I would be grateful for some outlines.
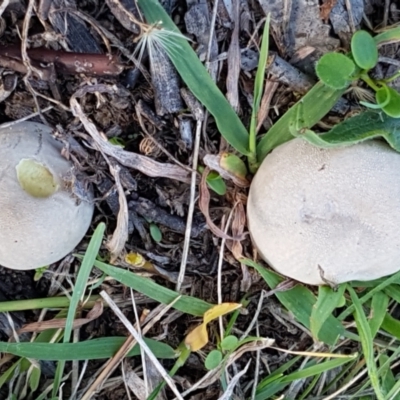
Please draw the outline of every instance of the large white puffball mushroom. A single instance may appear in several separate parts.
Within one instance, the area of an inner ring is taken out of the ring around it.
[[[7,127],[0,126],[0,265],[14,269],[26,270],[41,267],[57,261],[71,252],[82,239],[90,225],[94,207],[91,201],[79,201],[71,194],[70,185],[65,184],[65,178],[71,175],[72,164],[61,156],[62,145],[51,136],[51,129],[44,125],[31,122],[23,122]]]
[[[262,258],[280,274],[308,284],[337,284],[353,280],[369,281],[400,271],[400,154],[390,148],[386,143],[374,140],[347,147],[331,149],[319,149],[299,137],[278,147],[267,156],[260,167],[251,185],[247,208],[249,230],[253,241]]]

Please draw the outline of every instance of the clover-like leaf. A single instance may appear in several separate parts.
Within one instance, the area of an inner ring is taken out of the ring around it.
[[[205,360],[205,365],[206,369],[211,370],[219,366],[220,362],[221,362],[223,357],[222,353],[218,350],[212,350],[207,356]]]
[[[316,68],[316,72],[319,79],[326,85],[332,88],[337,89],[342,89],[346,87],[352,79],[352,75],[354,72],[356,67],[354,63],[351,59],[344,55],[339,53],[327,53],[321,57],[317,64]]]
[[[375,41],[371,35],[367,31],[361,30],[355,33],[352,38],[351,43],[351,49],[353,58],[356,63],[361,69],[368,70],[374,67],[378,60],[378,52],[377,47]]]
[[[400,94],[394,89],[390,87],[385,88],[383,87],[376,92],[376,100],[378,104],[384,103],[385,105],[381,108],[385,113],[391,117],[396,118],[400,118]],[[389,92],[389,101],[387,101],[388,97]]]
[[[222,350],[225,351],[230,351],[234,350],[237,346],[239,341],[237,337],[232,335],[229,335],[222,340],[220,345]]]

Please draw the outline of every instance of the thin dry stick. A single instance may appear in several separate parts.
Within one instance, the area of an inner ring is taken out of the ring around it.
[[[96,379],[90,386],[87,390],[85,394],[80,400],[89,400],[97,389],[102,386],[105,381],[111,374],[128,353],[135,345],[136,343],[135,339],[130,335],[114,356],[106,362],[103,370]],[[152,328],[154,324],[158,322],[165,314],[182,296],[178,296],[176,299],[167,306],[162,306],[164,307],[155,316],[151,321],[150,319],[151,313],[148,317],[145,322],[149,321],[145,327],[143,328],[142,333],[144,335]],[[152,311],[156,313],[159,307]]]
[[[192,166],[191,180],[190,193],[190,199],[186,224],[184,242],[182,253],[182,257],[181,261],[179,274],[177,279],[176,290],[179,292],[185,277],[185,274],[189,250],[191,234],[195,204],[196,186],[197,171],[199,154],[200,141],[201,135],[202,121],[198,120],[196,126],[196,130],[194,148]]]
[[[127,394],[128,400],[132,400],[131,397],[130,393],[130,389],[127,382],[125,371],[125,363],[121,363],[121,369],[123,381],[125,388]],[[146,398],[148,395],[146,391],[146,393]]]
[[[3,0],[1,5],[0,6],[0,17],[1,17],[5,10],[8,6],[10,2],[10,0]]]
[[[147,374],[146,359],[144,350],[141,346],[140,350],[141,352],[141,356],[143,373],[146,397],[148,397],[149,393],[148,379]],[[134,312],[138,334],[142,337],[142,333],[140,325],[140,321],[136,305],[136,303],[132,288],[130,288],[131,297],[132,303],[132,305]]]
[[[217,278],[218,304],[221,304],[223,300],[222,297],[222,271],[223,257],[225,249],[226,238],[223,238],[222,237],[217,270]],[[233,214],[233,212],[236,206],[236,203],[230,212],[224,231],[225,235],[226,235],[230,226],[232,220]],[[224,333],[222,316],[219,317],[220,337],[222,338],[224,337]]]
[[[262,290],[255,314],[252,320],[248,326],[246,330],[239,339],[240,341],[244,339],[248,336],[250,332],[253,328],[257,321],[262,308],[264,298],[266,297],[266,292],[263,290]]]
[[[116,315],[125,326],[140,346],[144,349],[147,356],[151,360],[158,371],[164,380],[179,400],[184,400],[177,388],[174,382],[158,360],[154,355],[148,346],[132,325],[119,308],[105,291],[101,291],[100,294],[114,312]]]
[[[260,360],[261,352],[262,351],[258,350],[256,352],[256,362],[254,374],[253,373],[254,379],[252,388],[251,399],[251,400],[255,400],[257,387],[258,383],[259,372],[260,366]],[[256,321],[256,334],[258,338],[260,336],[259,329],[258,321]]]

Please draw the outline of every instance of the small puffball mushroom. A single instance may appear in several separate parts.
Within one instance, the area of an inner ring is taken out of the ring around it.
[[[317,148],[299,137],[278,147],[266,157],[252,182],[247,205],[248,224],[252,239],[262,258],[279,273],[301,282],[314,285],[343,283],[352,280],[369,281],[400,271],[400,154],[390,148],[386,143],[374,140],[347,147],[326,149]]]
[[[92,201],[77,202],[64,178],[71,176],[72,164],[61,156],[62,145],[51,136],[51,129],[44,125],[31,122],[23,122],[6,127],[0,126],[0,265],[14,269],[26,270],[41,267],[56,262],[71,252],[82,239],[90,225],[94,208]],[[93,195],[88,193],[89,198]]]

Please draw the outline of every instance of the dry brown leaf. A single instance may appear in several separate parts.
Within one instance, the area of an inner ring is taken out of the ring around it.
[[[61,329],[65,328],[66,318],[56,318],[51,320],[31,323],[23,326],[17,333],[19,334],[27,332],[34,332],[38,333],[50,329]],[[103,310],[103,303],[101,299],[98,299],[94,304],[93,308],[90,310],[85,318],[76,318],[73,323],[73,329],[76,329],[98,318],[102,314]]]
[[[190,183],[190,179],[189,172],[177,165],[157,162],[145,156],[133,152],[129,152],[108,142],[107,138],[99,132],[94,124],[84,113],[77,99],[84,96],[87,93],[92,93],[96,92],[105,93],[113,93],[117,91],[116,87],[109,85],[97,84],[99,85],[87,86],[80,89],[70,98],[70,105],[72,114],[80,120],[87,132],[93,140],[93,145],[100,151],[107,155],[112,157],[126,167],[135,169],[150,177],[165,177],[187,183]]]
[[[203,171],[201,180],[200,185],[199,207],[203,214],[206,220],[208,226],[212,233],[218,237],[226,239],[237,240],[244,240],[244,235],[237,237],[233,237],[224,233],[221,229],[216,226],[212,220],[209,214],[209,209],[210,195],[207,184],[206,179],[211,169],[207,167]]]
[[[128,206],[126,198],[120,179],[120,166],[113,162],[109,162],[110,171],[115,179],[115,183],[117,187],[119,203],[119,210],[117,218],[117,225],[110,240],[107,241],[106,246],[111,254],[110,262],[112,265],[116,261],[123,250],[128,239],[128,223],[129,221]]]
[[[331,11],[336,4],[337,0],[325,0],[321,6],[320,7],[320,18],[326,23],[328,23],[329,18],[330,14]]]

